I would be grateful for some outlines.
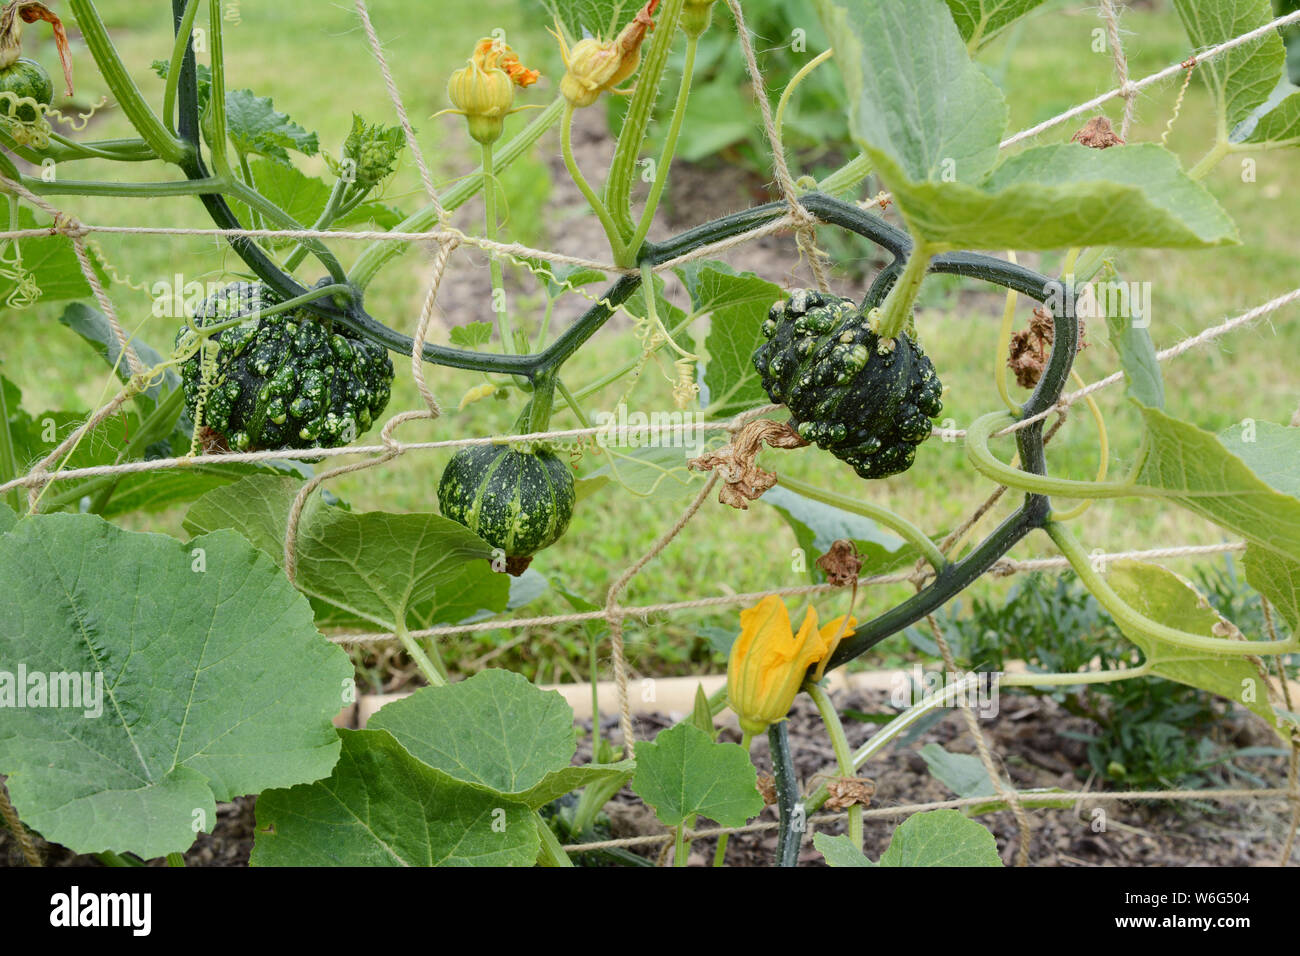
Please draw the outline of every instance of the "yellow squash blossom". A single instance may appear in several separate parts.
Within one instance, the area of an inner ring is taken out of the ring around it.
[[[810,607],[797,634],[793,631],[786,606],[778,596],[768,595],[755,606],[740,612],[741,633],[732,646],[728,667],[728,702],[745,733],[756,734],[786,717],[810,667],[819,664],[812,678],[820,679],[826,663],[840,641],[853,633],[856,619],[839,617],[819,629],[816,610]]]
[[[513,112],[514,87],[526,87],[536,82],[540,75],[538,71],[525,68],[513,50],[502,41],[484,37],[479,41],[467,66],[453,73],[448,86],[448,97],[456,108],[450,111],[467,116],[471,136],[480,143],[492,143],[501,135],[504,117]]]
[[[614,39],[606,42],[592,37],[583,38],[570,49],[558,30],[552,32],[559,42],[566,73],[560,84],[560,92],[572,106],[580,108],[593,104],[603,91],[611,91],[633,73],[640,63],[640,48],[646,34],[654,25],[652,16],[660,0],[649,0],[645,5]]]

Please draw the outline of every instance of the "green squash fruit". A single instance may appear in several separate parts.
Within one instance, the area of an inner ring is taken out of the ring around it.
[[[519,575],[526,568],[532,555],[554,543],[564,534],[572,516],[576,498],[574,480],[568,464],[548,449],[525,450],[509,445],[483,445],[464,448],[454,456],[442,474],[438,494],[442,515],[466,526],[507,556],[507,570]]]
[[[292,448],[337,447],[349,444],[371,427],[388,403],[395,370],[385,348],[340,326],[331,329],[327,323],[300,309],[261,317],[258,311],[277,302],[271,290],[261,283],[239,282],[226,286],[198,307],[194,319],[199,328],[244,316],[248,320],[214,335],[206,345],[211,375],[204,377],[201,350],[180,367],[187,407],[193,417],[201,393],[206,386],[201,423],[223,436],[231,448],[240,451]],[[188,326],[178,333],[177,346],[193,340]]]
[[[21,56],[14,63],[0,71],[0,91],[8,91],[19,97],[30,97],[47,106],[53,101],[53,83],[48,73],[39,63]],[[37,111],[30,105],[21,105],[15,110],[6,96],[0,105],[0,116],[14,116],[19,120],[26,123],[34,122],[37,118]]]
[[[942,412],[942,386],[930,360],[905,332],[883,344],[855,302],[829,294],[800,289],[772,308],[761,330],[767,340],[753,353],[753,362],[772,401],[786,406],[800,435],[853,466],[862,478],[880,478],[906,471],[914,461],[916,447],[932,434],[932,420]]]

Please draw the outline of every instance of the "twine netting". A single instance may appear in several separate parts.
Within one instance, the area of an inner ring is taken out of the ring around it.
[[[0,493],[25,488],[33,511],[38,510],[42,491],[53,483],[211,464],[361,456],[361,460],[324,470],[303,485],[291,509],[284,537],[284,566],[289,579],[295,578],[297,526],[308,497],[326,482],[343,474],[386,465],[409,453],[512,441],[525,442],[591,438],[604,428],[574,428],[516,435],[405,442],[394,436],[398,427],[408,421],[437,419],[442,409],[425,380],[421,351],[433,320],[440,285],[456,248],[468,245],[500,259],[592,268],[615,275],[639,272],[604,261],[471,236],[449,224],[364,0],[355,0],[356,10],[438,222],[434,228],[416,233],[361,230],[183,228],[86,224],[2,175],[0,189],[51,216],[50,226],[0,231],[0,240],[64,236],[71,240],[79,266],[118,344],[131,380],[24,474],[0,485]],[[209,453],[81,468],[62,467],[72,449],[158,372],[144,365],[89,257],[86,238],[96,233],[115,235],[420,243],[435,244],[423,306],[413,332],[412,373],[425,407],[392,415],[379,430],[380,444],[213,454]],[[409,632],[413,639],[604,620],[607,625],[624,748],[631,757],[635,743],[623,632],[626,619],[752,603],[767,595],[810,596],[855,587],[910,583],[918,587],[932,571],[921,565],[909,571],[861,577],[854,585],[821,584],[641,605],[620,605],[618,599],[635,577],[682,533],[715,488],[717,472],[705,480],[690,505],[646,552],[616,577],[600,610],[433,627]],[[653,266],[658,272],[781,232],[793,231],[819,286],[828,285],[823,253],[816,248],[814,231],[820,220],[802,204],[784,153],[739,1],[728,0],[772,154],[774,180],[789,210],[776,220]],[[1023,142],[1120,97],[1125,100],[1120,134],[1127,139],[1139,91],[1184,72],[1179,107],[1193,67],[1300,19],[1295,11],[1136,81],[1130,79],[1114,2],[1103,0],[1100,6],[1119,86],[1002,140],[1002,149]],[[1280,862],[1288,862],[1300,820],[1300,752],[1293,737],[1287,788],[1057,793],[1053,799],[1082,803],[1178,800],[1286,799],[1294,808]],[[1027,863],[1030,829],[1025,795],[1005,779],[969,707],[963,712],[978,753],[998,793],[999,807],[1013,812],[1020,832],[1015,862]],[[1216,324],[1156,354],[1163,363],[1300,301],[1299,287]],[[1242,551],[1242,541],[1095,554],[1102,559],[1172,560]],[[683,429],[732,435],[747,421],[779,406],[763,406],[726,421],[638,426],[646,434],[671,436]],[[1054,406],[997,432],[1006,435],[1055,414],[1063,416],[1073,404],[1124,379],[1116,372],[1062,396]],[[864,819],[890,819],[928,810],[989,805],[989,796],[866,809]],[[1003,557],[984,573],[999,576],[1070,567],[1065,557],[1017,561]],[[662,844],[675,838],[668,833],[566,846],[570,852]],[[0,808],[30,862],[38,858],[0,787]],[[1291,691],[1280,659],[1275,674],[1263,673],[1269,694],[1290,706]],[[357,647],[398,638],[394,632],[333,634],[335,643]],[[1006,487],[1001,487],[940,546],[946,551],[991,508]],[[768,831],[778,824],[761,821],[744,827],[690,830],[692,838]],[[929,619],[949,670],[955,670],[951,650],[933,618]],[[844,819],[843,812],[811,815],[808,824],[828,824]],[[934,429],[936,435],[950,440],[966,436],[962,429]],[[887,205],[889,196],[883,192],[862,206]]]

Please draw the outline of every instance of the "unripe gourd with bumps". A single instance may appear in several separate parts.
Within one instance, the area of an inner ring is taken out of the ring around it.
[[[942,386],[933,365],[913,338],[904,331],[891,340],[881,340],[856,302],[832,294],[800,289],[772,307],[762,329],[766,341],[756,349],[752,360],[772,401],[787,406],[799,435],[853,466],[862,478],[882,478],[905,471],[914,462],[916,447],[932,434],[932,419],[940,415]]]

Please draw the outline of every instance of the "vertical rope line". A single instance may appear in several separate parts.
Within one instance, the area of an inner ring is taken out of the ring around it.
[[[297,556],[297,540],[303,511],[310,495],[327,480],[343,475],[363,470],[388,462],[403,453],[403,447],[393,439],[392,433],[396,426],[406,421],[431,417],[427,411],[407,411],[394,416],[387,421],[381,431],[381,439],[387,449],[379,456],[332,469],[314,476],[300,488],[293,502],[287,518],[284,545],[283,560],[285,573],[291,584],[296,584]]]
[[[0,814],[3,818],[7,826],[18,842],[25,860],[30,867],[41,867],[43,863],[39,852],[29,832],[22,823],[9,798],[8,792],[4,782],[0,780]]]
[[[78,262],[95,298],[107,320],[122,353],[125,357],[132,377],[138,379],[145,373],[146,369],[119,320],[115,308],[90,260],[85,237],[89,231],[78,222],[76,231],[71,233],[72,243]]]
[[[624,739],[625,756],[634,757],[634,734],[627,687],[628,681],[623,630],[623,617],[616,613],[618,595],[634,577],[672,541],[698,511],[710,493],[717,480],[717,473],[713,472],[695,498],[671,528],[658,539],[645,554],[624,571],[607,592],[605,611],[610,630],[613,664],[620,708],[620,724]]]
[[[958,694],[957,705],[965,720],[969,732],[975,743],[978,755],[995,789],[1011,810],[1018,826],[1018,846],[1015,861],[1016,866],[1027,866],[1029,861],[1030,837],[1030,826],[1028,817],[1015,786],[1008,788],[1003,781],[988,744],[975,715],[964,695]],[[950,674],[957,672],[953,653],[934,616],[929,614],[927,620],[942,654],[945,666]]]
[[[454,238],[440,241],[434,259],[429,285],[421,315],[413,336],[413,343],[411,355],[412,373],[418,389],[433,418],[441,416],[440,405],[427,385],[424,372],[423,349],[434,311],[442,279],[451,254],[458,244]]]
[[[1122,45],[1118,23],[1118,15],[1112,0],[1101,0],[1100,12],[1106,22],[1107,37],[1113,56],[1116,73],[1125,103],[1119,138],[1127,140],[1134,112],[1137,87],[1129,81],[1127,60]]]
[[[814,226],[817,220],[798,202],[798,192],[788,165],[773,115],[764,80],[758,65],[749,32],[739,0],[726,0],[735,20],[739,39],[772,154],[775,179],[795,221],[797,242],[801,253],[806,256],[821,291],[829,291],[829,282],[823,261],[824,253],[816,247]]]
[[[446,213],[439,200],[432,177],[416,138],[401,96],[370,17],[365,0],[355,0],[355,6],[364,28],[371,50],[381,69],[386,88],[395,108],[407,142],[420,174],[423,185],[440,223],[446,220]]]

